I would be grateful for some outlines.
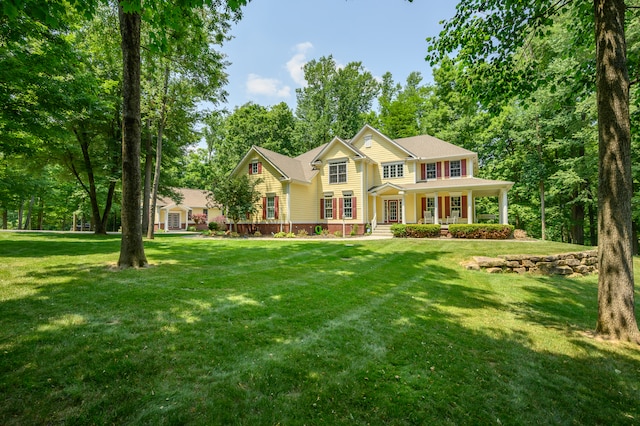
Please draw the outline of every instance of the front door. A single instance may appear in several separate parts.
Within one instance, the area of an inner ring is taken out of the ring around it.
[[[169,213],[168,216],[168,225],[169,229],[180,229],[180,214],[178,213]]]
[[[385,222],[390,223],[397,223],[401,221],[401,200],[385,200]]]

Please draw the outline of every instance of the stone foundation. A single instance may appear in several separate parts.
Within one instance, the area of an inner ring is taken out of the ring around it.
[[[598,272],[597,267],[597,250],[590,250],[590,251],[567,253],[544,256],[538,255],[501,255],[496,258],[477,256],[473,258],[473,261],[467,262],[463,265],[469,270],[484,270],[489,273],[536,273],[546,275],[583,276]]]

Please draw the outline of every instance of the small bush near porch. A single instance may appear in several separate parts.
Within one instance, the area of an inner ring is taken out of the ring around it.
[[[490,224],[453,224],[449,226],[449,233],[455,238],[478,239],[506,239],[510,237],[514,230],[514,226],[510,225]]]
[[[391,226],[391,231],[395,237],[404,238],[434,238],[440,236],[440,230],[441,226],[437,224],[395,224]]]

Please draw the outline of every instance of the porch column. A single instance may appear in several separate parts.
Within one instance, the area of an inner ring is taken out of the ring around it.
[[[500,217],[500,223],[503,224],[508,224],[508,204],[507,191],[501,188],[500,193],[499,201]]]
[[[468,224],[472,224],[473,222],[473,203],[472,190],[468,190],[467,193],[467,210]]]
[[[169,230],[168,223],[169,211],[167,208],[165,211],[165,223],[164,221],[165,228],[165,232],[168,232]]]
[[[438,193],[437,190],[434,194],[434,216],[433,214],[434,220],[434,224],[439,224],[439,204]]]
[[[402,207],[401,211],[402,217],[402,224],[406,224],[406,195],[404,191],[400,191],[399,194],[402,195]]]
[[[372,229],[373,231],[377,226],[377,194],[375,193],[372,194],[373,198],[373,216],[371,221]]]

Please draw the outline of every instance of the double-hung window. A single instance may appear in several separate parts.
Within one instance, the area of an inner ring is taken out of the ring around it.
[[[347,164],[345,160],[340,162],[329,163],[329,184],[343,183],[347,183]]]
[[[458,217],[462,217],[462,206],[461,197],[459,196],[452,196],[451,199],[451,210],[452,214],[457,211],[458,215]]]
[[[324,198],[324,216],[322,217],[329,219],[333,218],[333,198]]]
[[[403,163],[393,163],[389,164],[383,164],[383,179],[398,178],[403,177],[404,175]]]
[[[353,205],[352,200],[353,200],[351,196],[347,196],[343,198],[343,218],[348,219],[354,218],[353,217]]]
[[[426,170],[426,179],[437,179],[436,163],[427,163],[425,168]]]
[[[460,177],[461,175],[461,161],[459,160],[455,160],[450,162],[450,177]]]
[[[276,219],[276,215],[275,196],[268,196],[266,199],[266,219]]]

